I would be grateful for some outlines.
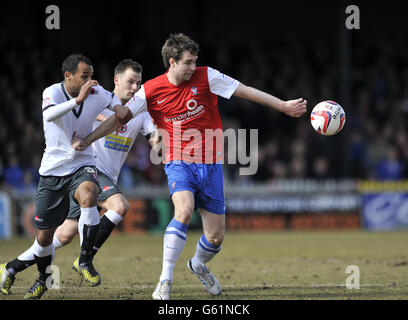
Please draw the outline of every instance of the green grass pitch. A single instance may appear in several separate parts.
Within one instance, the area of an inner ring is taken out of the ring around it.
[[[223,293],[217,297],[211,297],[206,293],[197,279],[186,269],[186,262],[194,254],[195,246],[202,233],[191,231],[188,235],[186,245],[175,268],[172,294],[171,298],[179,300],[202,300],[206,299],[235,300],[245,299],[268,300],[289,300],[398,299],[408,299],[408,232],[365,232],[361,231],[299,232],[227,232],[221,253],[207,265],[216,276],[223,288]],[[162,234],[125,235],[117,233],[109,238],[94,259],[94,264],[102,277],[102,284],[94,288],[88,287],[72,269],[72,263],[79,253],[79,240],[78,236],[69,246],[58,249],[53,263],[60,269],[60,289],[48,290],[42,299],[98,299],[121,300],[133,299],[140,300],[150,299],[161,272],[162,246]],[[13,259],[31,245],[33,239],[23,238],[16,238],[9,241],[0,239],[0,264]],[[36,265],[18,274],[13,289],[13,294],[9,296],[0,295],[0,299],[22,299],[25,293],[32,284],[37,275]],[[360,275],[360,289],[347,289],[346,284],[347,275],[346,268],[350,265],[358,266]]]

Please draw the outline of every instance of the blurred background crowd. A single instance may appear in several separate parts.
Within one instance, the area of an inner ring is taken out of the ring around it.
[[[208,65],[244,83],[284,99],[305,98],[308,102],[308,113],[299,119],[294,119],[262,106],[235,98],[228,100],[219,97],[219,106],[224,128],[259,129],[258,172],[252,176],[239,176],[239,165],[224,165],[225,179],[232,182],[245,183],[266,182],[278,178],[318,179],[337,178],[395,180],[407,177],[408,155],[407,118],[408,114],[408,45],[403,29],[387,28],[375,33],[364,26],[376,24],[375,16],[362,15],[361,30],[348,30],[348,100],[341,93],[341,78],[340,47],[337,14],[324,18],[321,11],[311,9],[301,31],[298,26],[286,26],[290,23],[284,18],[276,22],[279,12],[275,12],[273,20],[275,24],[269,28],[255,23],[267,19],[267,14],[257,11],[257,16],[242,4],[227,15],[223,14],[228,8],[202,3],[198,8],[188,7],[181,12],[176,10],[156,16],[154,6],[140,7],[125,0],[101,9],[92,15],[81,14],[73,8],[65,8],[61,2],[61,30],[47,30],[44,25],[46,4],[26,6],[19,15],[25,25],[11,28],[12,19],[5,14],[0,26],[5,32],[0,32],[0,184],[2,189],[12,189],[24,192],[35,190],[39,179],[38,170],[44,148],[41,107],[42,91],[51,84],[62,81],[61,66],[63,59],[72,52],[80,52],[88,56],[94,65],[94,78],[108,90],[113,90],[113,68],[123,58],[131,58],[144,65],[143,80],[146,81],[164,72],[160,54],[161,47],[169,33],[184,32],[200,44],[199,65]],[[121,188],[130,188],[146,185],[166,185],[166,180],[162,166],[153,165],[149,160],[150,147],[142,136],[134,144],[120,178]],[[342,105],[346,113],[346,123],[342,132],[333,137],[323,137],[314,132],[310,124],[310,112],[314,105],[323,100],[334,100]],[[245,11],[255,21],[250,24],[243,19]],[[392,17],[398,17],[398,8],[387,13]],[[316,18],[323,19],[317,34]],[[282,11],[290,14],[290,5]],[[86,27],[81,24],[81,19],[86,19]],[[267,10],[276,11],[272,4]],[[302,15],[303,8],[295,14]],[[287,31],[277,30],[276,25]],[[194,10],[196,14],[184,14]],[[249,130],[247,148],[249,153]],[[343,23],[346,16],[343,9]]]

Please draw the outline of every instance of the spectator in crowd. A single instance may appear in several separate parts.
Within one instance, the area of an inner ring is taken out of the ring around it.
[[[296,122],[266,108],[251,112],[253,106],[245,100],[235,99],[227,100],[220,98],[219,107],[225,128],[259,128],[258,172],[253,176],[245,178],[245,182],[266,182],[278,178],[322,178],[395,179],[407,177],[408,171],[408,141],[406,132],[408,115],[408,69],[406,61],[408,46],[404,38],[395,36],[391,38],[384,34],[369,35],[362,31],[354,36],[356,45],[352,47],[350,72],[351,98],[350,105],[342,105],[346,112],[346,125],[342,132],[333,137],[322,137],[313,131],[307,118]],[[338,53],[330,37],[326,35],[311,38],[294,35],[280,35],[263,42],[265,36],[253,37],[247,41],[234,33],[222,40],[217,38],[218,28],[210,27],[201,36],[200,44],[203,49],[200,62],[221,67],[227,73],[282,97],[294,96],[294,92],[307,98],[310,108],[324,99],[340,100]],[[59,71],[46,67],[51,64],[59,65],[64,54],[54,45],[46,45],[42,32],[34,33],[21,40],[10,31],[0,34],[0,49],[3,54],[0,69],[0,150],[6,150],[2,156],[3,178],[0,182],[14,188],[21,188],[24,180],[24,168],[31,165],[31,159],[42,154],[44,146],[39,98],[46,84],[58,81]],[[137,153],[129,157],[126,178],[123,184],[128,188],[143,184],[165,185],[166,179],[162,172],[162,167],[148,163],[147,154],[142,145],[134,148]],[[141,33],[137,43],[127,48],[146,65],[146,80],[161,73],[154,54],[154,36],[145,39]],[[92,57],[100,72],[97,76],[103,86],[110,87],[110,78],[105,75],[112,72],[115,60],[107,55]],[[240,165],[225,165],[226,181],[235,182],[243,181],[239,174]],[[120,35],[113,30],[106,36],[111,45],[120,45]],[[216,12],[208,16],[211,22],[220,18]],[[339,164],[345,164],[343,171],[337,169]],[[8,150],[8,145],[14,145],[13,150]],[[235,122],[227,121],[233,117]]]
[[[319,156],[318,158],[314,159],[313,163],[312,174],[312,178],[320,180],[322,180],[326,179],[330,177],[329,170],[329,162],[327,158],[323,156]]]
[[[16,154],[10,154],[8,158],[9,160],[9,164],[5,167],[4,172],[4,181],[6,185],[7,186],[12,189],[18,190],[19,191],[23,189],[24,187],[24,170],[19,164],[18,158]]]
[[[379,162],[376,168],[376,178],[379,180],[398,180],[403,178],[403,165],[398,155],[397,150],[394,146],[389,146],[386,153],[385,157]]]

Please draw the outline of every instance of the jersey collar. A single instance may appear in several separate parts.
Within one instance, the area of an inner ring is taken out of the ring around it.
[[[80,114],[81,115],[84,103],[85,102],[82,102],[78,111],[78,113],[75,109],[72,109],[72,111],[76,118],[79,118]],[[69,95],[66,91],[64,83],[64,81],[61,82],[61,87],[62,91],[65,96],[67,100],[67,101],[71,100],[70,96]]]

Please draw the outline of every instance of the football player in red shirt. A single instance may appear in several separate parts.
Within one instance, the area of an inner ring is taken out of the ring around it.
[[[133,114],[146,107],[163,137],[165,171],[167,176],[170,193],[174,206],[174,217],[165,230],[164,239],[162,272],[155,290],[152,295],[154,299],[166,300],[170,298],[170,291],[173,278],[173,269],[185,245],[187,230],[194,210],[199,209],[202,218],[203,234],[197,243],[195,255],[187,262],[187,268],[196,275],[207,291],[212,295],[220,294],[222,289],[214,275],[205,266],[221,249],[225,231],[225,206],[221,157],[223,148],[219,146],[222,129],[217,100],[218,95],[229,99],[232,95],[264,105],[293,117],[299,117],[305,113],[307,101],[301,98],[293,100],[283,101],[276,97],[246,85],[209,67],[197,67],[199,45],[184,34],[170,34],[162,48],[162,56],[164,65],[167,70],[164,74],[146,82],[127,104]],[[108,130],[104,132],[94,132],[94,136],[86,140],[85,147],[98,138],[108,133]]]
[[[215,131],[222,128],[217,102],[217,94],[229,99],[232,95],[267,106],[293,117],[299,117],[306,112],[306,101],[302,99],[283,101],[269,94],[243,84],[209,67],[196,67],[199,48],[194,41],[184,34],[171,34],[162,48],[163,65],[169,70],[164,74],[145,83],[137,95],[145,99],[148,110],[160,130],[168,133],[168,139],[163,139],[165,146],[165,166],[171,197],[175,208],[174,217],[165,230],[162,273],[158,284],[153,294],[153,299],[169,299],[174,267],[186,241],[187,228],[195,209],[199,209],[202,219],[204,233],[197,243],[195,256],[187,262],[188,269],[197,276],[208,292],[213,295],[219,295],[222,289],[214,275],[206,268],[206,264],[220,251],[225,231],[225,207],[222,168],[218,151],[214,137],[206,135],[206,130]]]

